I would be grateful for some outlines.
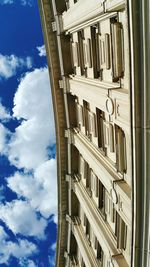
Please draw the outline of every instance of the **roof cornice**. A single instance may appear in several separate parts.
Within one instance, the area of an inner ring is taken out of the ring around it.
[[[64,131],[66,128],[66,123],[64,103],[63,95],[63,91],[59,87],[59,81],[61,78],[61,74],[57,44],[56,35],[52,28],[52,22],[54,21],[54,17],[52,5],[51,1],[45,0],[38,0],[44,37],[47,54],[47,57],[49,70],[51,89],[53,102],[55,123],[56,133],[57,157],[58,196],[58,226],[57,247],[56,266],[64,266],[65,264],[64,251],[66,250],[67,242],[67,233],[66,235],[67,227],[66,223],[67,203],[67,195],[65,175],[67,168],[67,150],[66,139],[64,135]]]

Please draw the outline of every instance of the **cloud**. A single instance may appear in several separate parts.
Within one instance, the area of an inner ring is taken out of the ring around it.
[[[19,261],[20,267],[37,267],[37,266],[34,261],[27,259],[22,259]]]
[[[17,242],[13,242],[8,240],[9,238],[4,229],[1,225],[0,228],[0,264],[4,264],[3,263],[7,264],[11,256],[12,256],[20,260],[30,256],[38,252],[38,250],[35,244],[33,244],[33,243],[23,239],[18,239],[18,241]],[[33,265],[27,265],[30,267],[35,266]]]
[[[13,55],[7,56],[9,55],[4,55],[0,54],[0,79],[5,78],[3,79],[7,79],[11,77],[16,75],[17,70],[20,69],[26,68],[27,69],[31,69],[32,65],[32,59],[29,57],[24,58],[18,57],[12,54]]]
[[[3,106],[1,102],[0,103],[0,120],[4,122],[10,120],[11,118],[11,116],[8,110]]]
[[[25,201],[19,200],[14,200],[14,201],[6,203],[5,205],[3,204],[0,205],[0,218],[14,234],[20,234],[24,236],[34,236],[41,239],[45,238],[45,234],[44,232],[47,225],[47,223],[45,219],[41,218],[39,218],[35,212],[30,205],[30,204]]]
[[[10,4],[14,4],[19,3],[23,6],[32,6],[33,2],[33,0],[17,0],[19,1],[15,0],[1,0],[0,3],[0,5]]]
[[[4,125],[0,123],[0,153],[1,155],[6,153],[7,149],[7,138],[10,134],[9,130],[3,126]]]
[[[2,5],[7,4],[12,4],[13,2],[13,0],[1,0],[0,4]]]
[[[57,243],[56,242],[52,244],[51,249],[52,251],[56,251]]]
[[[48,256],[49,263],[50,267],[54,267],[56,263],[55,256]]]
[[[45,45],[41,45],[43,46],[37,46],[37,49],[39,53],[40,58],[41,57],[46,56],[46,52]]]
[[[28,264],[24,267],[28,266],[29,267],[36,267],[37,266],[33,261],[30,260],[26,263]]]
[[[0,188],[0,202],[4,200],[5,200],[5,192],[4,194],[5,189],[4,185],[1,185]]]
[[[28,5],[31,6],[32,6],[33,0],[21,0],[21,4],[24,6]]]
[[[18,168],[18,171],[11,176],[7,178],[7,185],[11,190],[17,194],[18,199],[0,205],[0,218],[5,224],[15,235],[19,234],[25,236],[35,237],[39,239],[46,239],[45,230],[49,220],[47,220],[49,217],[56,223],[57,221],[57,194],[56,163],[56,159],[52,158],[49,159],[50,152],[49,150],[55,146],[55,134],[53,114],[52,101],[50,93],[48,72],[47,68],[41,68],[25,74],[25,75],[21,80],[15,95],[14,100],[13,117],[17,119],[20,124],[11,135],[4,126],[0,124],[2,131],[0,131],[0,150],[8,156],[10,163]],[[19,261],[20,266],[36,267],[36,264],[30,259],[21,257]],[[49,257],[49,262],[54,265],[54,249],[52,249],[52,256]],[[10,114],[4,108],[2,114]],[[6,115],[2,115],[2,117],[7,117]],[[12,244],[10,248],[14,248]],[[9,134],[9,140],[7,137]],[[50,217],[53,214],[53,218]]]
[[[13,116],[17,118],[18,120],[23,119],[20,125],[16,129],[9,144],[9,161],[18,168],[35,169],[44,162],[48,160],[48,156],[47,147],[55,144],[55,131],[53,115],[52,101],[50,93],[50,87],[48,74],[48,70],[46,68],[42,69],[37,69],[32,72],[26,74],[20,83],[14,98]]]
[[[50,246],[48,259],[49,261],[49,265],[52,267],[54,267],[56,264],[56,249],[57,243],[56,242],[54,243]]]
[[[56,218],[57,210],[57,200],[56,202],[57,196],[56,175],[56,160],[54,159],[50,159],[42,164],[35,170],[34,175],[34,176],[24,174],[17,172],[12,176],[7,179],[8,185],[8,187],[18,195],[18,197],[22,197],[22,196],[27,199],[30,203],[31,207],[37,211],[38,211],[46,218],[48,218],[52,213]]]

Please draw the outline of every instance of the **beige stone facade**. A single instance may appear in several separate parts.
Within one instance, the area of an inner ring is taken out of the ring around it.
[[[144,34],[148,30],[146,13],[149,1],[145,1],[145,4],[140,1],[108,0],[39,0],[39,4],[47,53],[50,74],[56,126],[58,177],[58,218],[57,267],[127,267],[131,266],[138,267],[149,267],[149,240],[147,236],[149,232],[149,193],[147,187],[150,183],[148,178],[149,168],[145,167],[148,159],[149,151],[147,146],[149,133],[149,118],[146,114],[148,107],[145,96],[148,96],[148,79],[146,85],[146,78],[140,64],[145,68],[147,48],[142,42],[148,42]],[[143,22],[143,29],[140,23],[138,32],[137,27],[139,22],[137,13]],[[139,89],[143,88],[144,93]]]

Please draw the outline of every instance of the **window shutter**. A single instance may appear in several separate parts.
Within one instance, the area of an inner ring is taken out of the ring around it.
[[[99,57],[100,65],[100,69],[110,69],[110,36],[107,32],[106,34],[99,35],[98,46],[99,44]]]
[[[89,167],[88,163],[85,161],[84,162],[84,179],[87,179],[88,175],[88,171]]]
[[[99,55],[100,59],[99,57],[100,63],[100,67],[101,69],[105,68],[105,42],[104,37],[102,38],[99,34]]]
[[[105,191],[105,211],[106,213],[109,217],[112,223],[114,223],[114,216],[115,214],[114,205],[111,198],[110,197],[110,196],[106,190]]]
[[[114,202],[113,204],[112,199],[110,199],[110,219],[113,224],[114,222]]]
[[[110,200],[107,190],[105,193],[105,210],[106,214],[110,214]]]
[[[93,248],[95,249],[95,241],[96,237],[92,229],[92,226],[91,228],[91,240]]]
[[[105,121],[103,121],[103,129],[104,139],[104,143],[105,147],[108,147],[109,145],[109,123]]]
[[[98,197],[99,187],[99,180],[97,176],[95,176],[95,191],[94,189],[95,193],[95,197]]]
[[[77,103],[76,104],[77,112],[77,116],[78,124],[81,124],[79,125],[84,126],[83,113],[83,107]]]
[[[113,152],[111,153],[115,152],[114,139],[114,128],[112,124],[109,124],[109,138],[110,152]]]
[[[89,68],[92,68],[92,49],[91,40],[89,37],[87,40],[87,54],[88,64]]]
[[[84,225],[84,212],[82,208],[80,208],[80,216],[82,225]]]
[[[87,55],[87,45],[84,40],[83,44],[83,48],[84,60],[84,64],[86,68],[88,64]]]
[[[97,132],[96,121],[96,115],[92,112],[88,111],[89,126],[89,133],[93,135],[95,138],[97,136]]]
[[[91,172],[91,189],[94,193],[94,177],[92,169]]]
[[[118,80],[121,76],[122,78],[123,72],[123,35],[122,37],[123,33],[122,24],[118,22],[114,22],[116,23],[111,23],[111,27],[112,41],[112,56],[113,72],[113,76],[115,80]]]
[[[82,156],[80,154],[80,174],[82,179],[84,176],[84,164],[85,162]]]
[[[106,33],[105,36],[105,55],[106,69],[110,69],[110,35]]]
[[[79,48],[78,47],[78,43],[77,42],[73,42],[72,45],[73,60],[74,64],[75,67],[79,67],[79,57],[78,52]]]

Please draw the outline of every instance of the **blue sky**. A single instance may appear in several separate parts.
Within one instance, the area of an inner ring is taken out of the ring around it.
[[[53,267],[55,263],[56,238],[57,226],[57,199],[56,176],[55,139],[55,135],[53,113],[45,51],[38,10],[37,1],[29,0],[0,0],[0,34],[1,38],[0,45],[0,267],[10,266],[11,267]]]

